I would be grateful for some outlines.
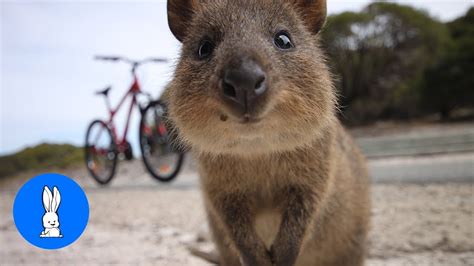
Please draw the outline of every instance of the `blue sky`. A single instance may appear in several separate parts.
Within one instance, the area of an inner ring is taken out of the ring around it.
[[[165,1],[8,1],[0,0],[0,25],[1,29],[0,46],[0,154],[10,153],[26,147],[43,142],[82,144],[87,125],[93,119],[107,116],[102,98],[92,95],[95,91],[110,84],[114,87],[111,96],[112,103],[116,103],[130,84],[129,68],[125,65],[97,62],[91,59],[97,54],[125,55],[129,57],[139,59],[151,56],[168,58],[172,60],[169,64],[144,66],[140,71],[140,76],[144,90],[150,92],[157,97],[173,72],[173,65],[178,56],[180,46],[169,31],[167,23]],[[469,6],[474,5],[474,0],[415,0],[398,2],[411,4],[427,10],[433,15],[445,21],[450,20],[466,12]],[[331,14],[349,10],[358,10],[371,1],[363,0],[328,0],[328,9]],[[138,113],[134,112],[129,138],[137,149]],[[124,122],[124,115],[119,115],[117,122],[120,131]]]

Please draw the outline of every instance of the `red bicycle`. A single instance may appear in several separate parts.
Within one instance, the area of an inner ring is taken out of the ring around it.
[[[100,184],[104,185],[109,183],[115,175],[118,160],[120,156],[127,160],[132,160],[133,156],[132,147],[127,140],[128,129],[131,116],[134,107],[138,106],[141,115],[139,133],[139,140],[141,153],[144,164],[149,173],[158,180],[164,182],[168,182],[174,179],[180,171],[183,162],[184,154],[175,148],[171,140],[170,135],[165,125],[166,107],[158,100],[152,100],[150,94],[144,93],[141,89],[136,73],[137,68],[142,65],[148,63],[161,63],[167,61],[164,59],[150,58],[142,61],[135,61],[121,57],[98,56],[94,59],[99,60],[115,62],[124,62],[131,65],[131,72],[133,79],[132,84],[115,109],[111,107],[108,95],[111,89],[110,86],[95,94],[105,96],[106,105],[109,112],[109,116],[108,120],[94,120],[89,126],[87,130],[85,144],[85,157],[87,169],[94,179]],[[131,98],[131,102],[128,113],[127,120],[122,137],[119,139],[114,122],[114,117],[123,105],[127,98]],[[137,100],[137,96],[141,94],[148,97],[148,102],[145,106],[141,106]]]

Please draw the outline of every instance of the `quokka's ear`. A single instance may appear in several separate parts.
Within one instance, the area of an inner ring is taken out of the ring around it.
[[[177,39],[181,42],[183,41],[185,35],[190,22],[195,11],[199,0],[168,0],[167,4],[168,22],[171,31]]]
[[[307,27],[313,34],[317,34],[321,30],[324,25],[326,20],[327,12],[326,0],[293,0],[293,3],[297,9],[297,10],[302,17]]]

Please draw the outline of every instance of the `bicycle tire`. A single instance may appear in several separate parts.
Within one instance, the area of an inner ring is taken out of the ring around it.
[[[115,175],[118,159],[118,153],[116,145],[113,140],[113,136],[111,131],[107,124],[101,120],[95,120],[89,124],[86,134],[85,140],[85,144],[84,148],[86,168],[87,168],[89,173],[99,185],[107,185],[112,180]],[[92,158],[92,153],[90,137],[92,130],[96,125],[100,125],[103,129],[104,128],[111,140],[107,155],[108,159],[112,162],[111,163],[108,175],[103,176],[99,176],[94,170],[91,162]],[[111,153],[113,155],[112,159],[109,158]]]
[[[161,182],[169,182],[175,179],[181,170],[184,159],[184,153],[181,152],[174,149],[171,151],[177,155],[177,159],[174,170],[170,174],[164,175],[157,173],[155,168],[150,161],[150,157],[145,154],[145,132],[144,132],[147,112],[149,112],[152,108],[156,108],[158,106],[164,107],[159,101],[155,101],[149,103],[142,113],[141,120],[140,118],[139,139],[140,149],[142,157],[142,160],[146,168],[150,175],[156,179]],[[171,145],[168,141],[166,145]],[[161,116],[160,119],[164,119]]]

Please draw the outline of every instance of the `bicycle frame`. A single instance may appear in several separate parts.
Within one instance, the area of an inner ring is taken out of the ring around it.
[[[138,79],[135,73],[133,73],[133,80],[132,84],[130,88],[122,98],[116,108],[114,109],[110,106],[108,96],[106,100],[107,102],[107,106],[109,113],[109,119],[107,124],[111,129],[114,141],[116,144],[119,152],[124,152],[127,148],[127,138],[129,125],[133,109],[135,105],[139,106],[137,100],[137,94],[142,92],[139,84]],[[125,126],[124,131],[121,138],[118,136],[116,127],[114,122],[114,118],[118,112],[124,104],[126,100],[130,96],[132,98],[128,112],[127,116],[127,120]]]

